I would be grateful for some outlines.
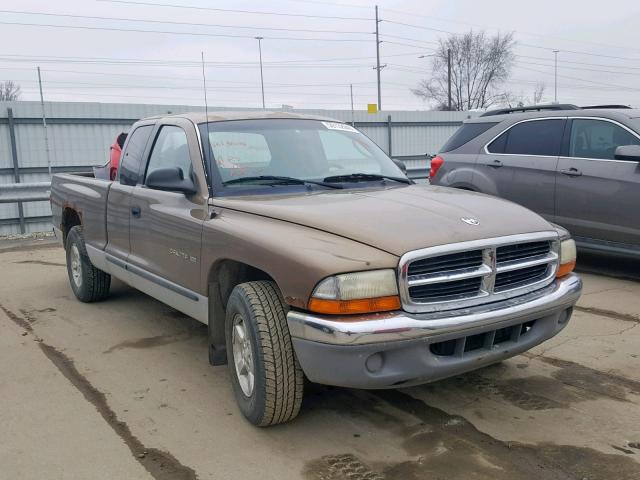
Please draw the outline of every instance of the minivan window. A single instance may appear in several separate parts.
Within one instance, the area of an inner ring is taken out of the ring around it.
[[[528,121],[517,124],[505,132],[492,142],[487,148],[490,153],[518,154],[523,155],[556,156],[560,155],[560,150],[565,119],[550,119],[548,120],[542,120]]]
[[[464,145],[473,139],[487,131],[494,126],[497,125],[497,122],[484,122],[480,123],[464,123],[449,139],[440,150],[441,154],[452,151]]]
[[[137,184],[140,174],[142,158],[146,147],[147,142],[153,129],[154,125],[146,125],[137,128],[129,135],[121,165],[119,169],[120,183],[124,185],[134,186]]]
[[[615,159],[615,151],[618,146],[629,145],[640,145],[640,140],[629,132],[621,127],[611,122],[601,120],[581,119],[574,119],[572,122],[571,133],[569,145],[569,157],[576,157],[602,159]]]

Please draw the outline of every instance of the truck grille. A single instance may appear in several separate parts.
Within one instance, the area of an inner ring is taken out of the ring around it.
[[[524,294],[547,285],[554,279],[557,268],[559,243],[556,233],[538,233],[511,236],[435,247],[408,253],[402,257],[399,268],[400,290],[404,309],[411,312],[429,312],[459,308],[502,300]]]

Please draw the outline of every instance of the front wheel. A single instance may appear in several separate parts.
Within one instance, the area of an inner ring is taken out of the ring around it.
[[[235,398],[244,416],[253,424],[259,426],[269,426],[289,421],[297,416],[302,402],[303,394],[303,374],[294,352],[286,318],[287,307],[275,283],[270,281],[255,281],[241,284],[234,288],[227,304],[226,315],[226,338],[228,362]]]

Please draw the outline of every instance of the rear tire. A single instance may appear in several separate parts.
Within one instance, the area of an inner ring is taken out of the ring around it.
[[[74,226],[67,235],[66,242],[66,257],[68,274],[71,287],[77,299],[83,302],[94,302],[102,300],[108,296],[111,282],[111,276],[93,266],[88,256],[85,245],[82,226]]]
[[[303,395],[304,376],[295,355],[286,319],[287,307],[276,284],[271,281],[255,281],[237,285],[232,292],[227,304],[225,330],[228,364],[234,392],[237,403],[244,416],[255,426],[268,426],[286,422],[296,417],[301,406]]]

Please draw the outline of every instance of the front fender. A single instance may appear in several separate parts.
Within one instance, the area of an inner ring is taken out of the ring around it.
[[[396,256],[365,244],[321,230],[262,216],[229,209],[221,209],[214,218],[204,222],[202,254],[202,285],[207,285],[209,270],[221,260],[232,260],[253,266],[265,272],[276,281],[288,305],[305,309],[313,289],[320,280],[332,274],[383,268],[396,268],[399,260]]]

